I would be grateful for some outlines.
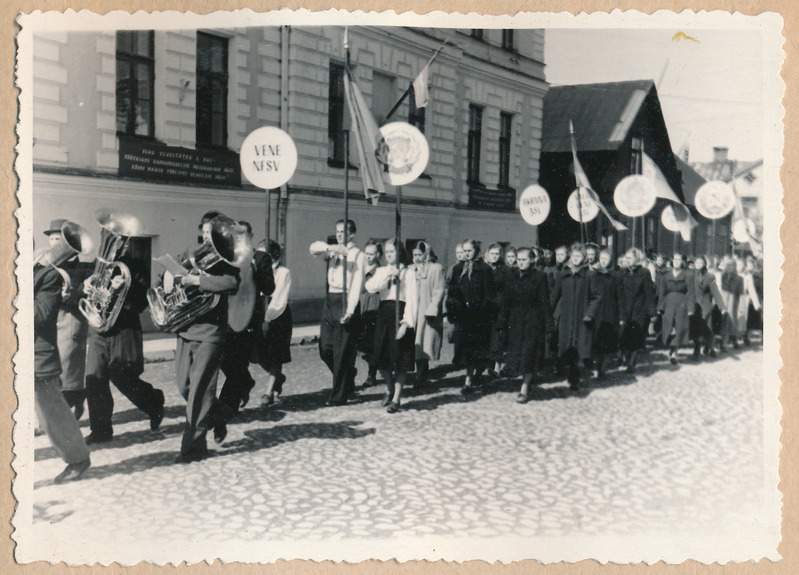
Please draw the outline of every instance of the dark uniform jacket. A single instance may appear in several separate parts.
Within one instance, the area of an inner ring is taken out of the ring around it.
[[[593,339],[591,327],[585,324],[586,311],[590,308],[590,291],[589,276],[594,273],[583,264],[577,268],[565,266],[558,277],[554,293],[551,298],[552,303],[559,308],[558,331],[559,355],[564,355],[572,348],[576,349],[581,359],[592,358]]]
[[[648,270],[640,265],[620,272],[620,320],[627,323],[634,322],[640,326],[644,327],[649,319],[657,314],[656,304],[655,285]]]
[[[34,269],[34,378],[48,378],[61,373],[61,368],[57,343],[57,325],[58,313],[61,303],[61,293],[63,282],[61,275],[52,267],[46,267],[36,264]]]

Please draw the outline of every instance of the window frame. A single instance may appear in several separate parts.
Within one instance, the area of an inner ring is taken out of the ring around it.
[[[197,31],[197,57],[195,69],[196,75],[195,126],[195,139],[197,147],[210,148],[227,148],[229,135],[228,130],[229,54],[229,38],[216,35],[207,32]],[[218,71],[211,68],[201,70],[200,43],[205,38],[208,42],[207,49],[212,51],[214,42],[222,45],[223,56],[222,61],[223,69]],[[206,140],[204,132],[202,139],[200,130],[201,122],[201,114],[205,112],[208,105],[209,124],[207,128],[209,134]],[[221,135],[214,132],[215,122],[218,117],[222,119]],[[215,87],[215,82],[219,83],[222,87]],[[214,100],[218,95],[222,101]]]
[[[117,30],[115,41],[115,102],[116,135],[133,138],[155,139],[155,61],[154,30]],[[131,38],[136,38],[137,44],[143,39],[147,46],[148,56],[144,56],[133,50],[127,52],[120,49],[120,36],[129,33]],[[136,118],[140,107],[139,102],[148,102],[150,111],[147,121],[147,134],[136,134]],[[138,97],[139,74],[137,69],[142,65],[147,66],[147,80],[149,84],[149,99]],[[120,66],[126,64],[129,83],[127,98],[121,97],[119,70]],[[124,100],[128,101],[124,130],[119,130],[120,110],[120,104]]]
[[[515,29],[502,29],[501,47],[506,50],[516,52],[515,41]]]
[[[344,148],[344,134],[343,136],[345,118],[346,98],[344,86],[344,75],[346,71],[345,65],[331,60],[329,64],[328,116],[328,165],[343,168],[346,154]]]
[[[483,29],[477,28],[479,29],[471,29],[470,36],[475,39],[481,41],[485,40],[484,39],[484,29]]]
[[[481,151],[482,129],[484,106],[470,102],[469,107],[469,113],[467,143],[467,184],[474,185],[480,186]]]
[[[644,144],[643,137],[639,135],[633,135],[631,139],[630,170],[630,174],[642,174]]]
[[[498,188],[510,189],[510,176],[512,129],[513,119],[513,114],[508,112],[500,112],[500,125],[499,148],[499,171]]]

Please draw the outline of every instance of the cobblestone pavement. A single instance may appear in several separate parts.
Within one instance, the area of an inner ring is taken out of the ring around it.
[[[391,415],[381,408],[382,386],[359,392],[359,399],[344,407],[324,407],[330,379],[313,346],[295,346],[281,407],[257,408],[265,379],[256,365],[250,368],[258,382],[249,405],[232,425],[223,446],[213,448],[208,460],[188,465],[172,464],[179,447],[185,407],[173,384],[173,362],[148,364],[144,378],[164,390],[168,409],[160,432],[150,432],[146,417],[120,396],[116,395],[115,440],[92,450],[92,466],[81,481],[56,486],[51,479],[64,467],[44,436],[35,439],[34,529],[47,541],[70,541],[65,548],[112,549],[133,542],[147,546],[151,555],[179,561],[181,549],[196,546],[216,557],[218,548],[258,542],[263,553],[272,541],[299,541],[310,547],[332,541],[362,541],[368,558],[371,544],[392,556],[390,542],[427,538],[455,541],[606,536],[634,537],[642,533],[663,533],[675,537],[743,528],[760,507],[763,492],[762,353],[759,347],[720,355],[718,359],[669,365],[663,351],[646,354],[635,376],[613,371],[604,381],[591,380],[583,392],[573,394],[565,383],[546,383],[535,389],[528,405],[515,403],[519,381],[499,381],[475,397],[458,394],[464,372],[443,373],[424,390],[404,400],[401,412]]]

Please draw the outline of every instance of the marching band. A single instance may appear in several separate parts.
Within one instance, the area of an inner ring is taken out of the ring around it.
[[[583,393],[586,380],[605,377],[616,367],[633,374],[650,335],[652,344],[667,350],[670,363],[678,364],[680,348],[693,345],[692,360],[750,342],[749,331],[762,329],[762,278],[757,260],[698,256],[692,261],[675,252],[667,263],[664,257],[633,248],[617,260],[607,247],[577,243],[550,251],[534,246],[515,247],[493,242],[483,259],[478,239],[466,239],[456,245],[456,263],[446,271],[426,241],[370,240],[362,251],[356,244],[356,224],[349,219],[336,222],[334,239],[310,243],[310,253],[326,262],[326,290],[320,328],[319,355],[332,375],[327,405],[344,405],[356,396],[357,350],[362,352],[369,368],[361,387],[373,387],[381,374],[386,390],[382,405],[390,415],[402,411],[403,392],[423,390],[431,378],[430,362],[439,360],[445,332],[454,346],[453,368],[466,368],[460,394],[473,395],[499,379],[522,378],[516,402],[527,403],[533,385],[564,379],[576,393]],[[177,259],[167,256],[153,258],[166,267],[157,285],[150,288],[150,259],[135,247],[144,227],[131,215],[100,208],[95,214],[102,231],[93,274],[76,260],[94,250],[88,232],[73,222],[55,219],[46,233],[51,246],[37,255],[34,266],[35,392],[38,422],[68,466],[55,481],[77,480],[90,465],[88,445],[113,441],[111,383],[148,417],[151,430],[158,430],[164,415],[164,393],[140,378],[144,368],[140,315],[148,306],[155,326],[176,334],[175,385],[186,402],[186,421],[177,463],[192,463],[208,456],[206,434],[212,430],[215,443],[224,443],[228,423],[248,402],[255,383],[248,369],[255,362],[269,375],[260,408],[279,406],[284,380],[283,366],[291,361],[291,276],[278,243],[267,239],[254,250],[251,227],[212,210],[200,222],[202,242]],[[84,385],[91,431],[84,441],[76,422],[82,414]],[[226,380],[217,398],[217,377],[221,368]]]

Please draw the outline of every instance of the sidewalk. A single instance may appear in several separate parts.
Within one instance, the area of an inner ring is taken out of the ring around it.
[[[162,361],[170,361],[174,360],[174,354],[176,346],[176,335],[169,333],[151,332],[143,334],[143,350],[145,363],[150,363]],[[305,345],[317,343],[320,329],[318,324],[294,326],[292,334],[292,345]]]

